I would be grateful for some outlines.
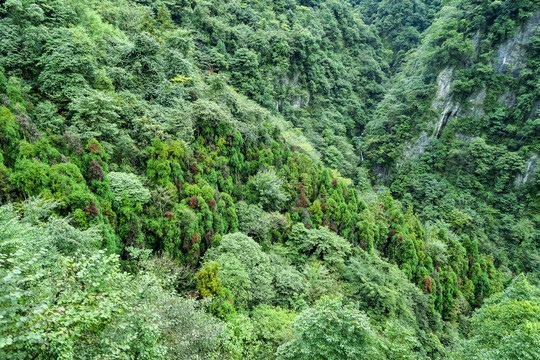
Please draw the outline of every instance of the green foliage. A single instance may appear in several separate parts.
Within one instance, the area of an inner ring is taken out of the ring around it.
[[[305,263],[308,259],[313,260],[319,260],[330,267],[339,270],[343,268],[345,259],[347,258],[351,250],[351,246],[346,240],[332,232],[326,226],[319,229],[306,229],[303,224],[295,224],[292,228],[289,237],[288,245],[293,253],[296,262]]]
[[[362,252],[351,259],[344,276],[348,282],[345,291],[347,297],[359,303],[359,309],[365,312],[372,320],[374,324],[379,324],[384,331],[383,339],[390,342],[385,347],[385,352],[389,358],[431,358],[439,356],[444,353],[443,346],[437,338],[430,335],[430,328],[437,329],[440,325],[441,321],[433,310],[429,294],[425,294],[419,289],[408,281],[406,275],[395,266],[387,263],[376,256]]]
[[[49,101],[45,101],[38,104],[34,110],[34,114],[36,125],[40,130],[45,131],[50,131],[51,133],[58,134],[62,132],[65,123],[65,119],[60,115],[59,116],[59,111],[55,104]]]
[[[294,335],[293,330],[291,325],[296,316],[294,313],[279,307],[273,307],[266,305],[260,305],[253,309],[251,320],[252,319],[254,326],[254,331],[261,344],[254,352],[256,357],[267,359],[271,359],[275,358],[275,352],[279,346],[293,339]]]
[[[171,358],[168,353],[178,359],[185,359],[196,353],[202,354],[217,351],[219,342],[220,326],[196,309],[192,302],[171,294],[162,288],[160,279],[150,273],[131,276],[120,269],[117,257],[95,249],[100,237],[93,231],[79,232],[60,219],[48,217],[52,208],[48,203],[26,202],[22,210],[23,218],[10,206],[0,207],[1,240],[0,245],[1,309],[0,354],[3,358],[11,359],[42,356],[67,359],[91,358],[106,356],[119,359],[138,357],[155,358]],[[204,339],[195,337],[179,344],[175,334],[201,330],[205,332]]]
[[[197,274],[197,289],[201,297],[203,298],[213,297],[209,300],[212,302],[208,305],[208,310],[217,317],[224,318],[236,313],[233,304],[232,296],[227,288],[223,287],[218,276],[219,268],[219,264],[215,262],[211,263],[206,263],[203,267]]]
[[[253,185],[258,196],[258,200],[265,210],[280,210],[282,203],[288,200],[287,195],[283,193],[281,188],[283,185],[283,181],[277,176],[273,170],[261,170],[257,174],[253,179]]]
[[[368,317],[363,313],[349,306],[344,305],[340,299],[323,298],[317,302],[316,306],[302,312],[293,323],[295,339],[280,346],[276,354],[278,359],[311,359],[315,358],[328,359],[355,359],[359,358],[370,359],[381,359],[378,340],[375,333],[371,328]]]
[[[96,67],[96,59],[92,49],[96,46],[85,31],[81,31],[77,28],[69,29],[56,28],[53,32],[50,37],[46,39],[45,51],[41,55],[38,63],[43,69],[39,74],[38,80],[40,84],[39,89],[53,99],[65,103],[74,96],[81,93],[81,90],[87,90],[95,75]]]
[[[150,194],[149,190],[145,188],[135,174],[130,173],[110,172],[107,176],[110,182],[111,190],[114,195],[114,199],[119,203],[130,202],[145,204],[150,200]]]
[[[205,256],[205,260],[213,260],[220,264],[220,277],[223,285],[230,289],[234,297],[236,307],[244,309],[248,309],[257,304],[272,304],[294,308],[298,306],[297,301],[301,298],[304,287],[303,279],[297,270],[290,266],[284,258],[277,254],[268,254],[262,251],[261,246],[248,236],[240,233],[236,233],[223,236],[218,247],[209,249]]]
[[[70,104],[69,108],[72,118],[72,127],[75,133],[80,134],[81,138],[85,139],[94,138],[105,139],[109,141],[113,140],[118,135],[119,115],[120,109],[117,105],[117,101],[113,98],[105,93],[98,91],[91,91],[81,94],[74,98]]]
[[[521,358],[537,356],[536,288],[517,282],[501,293],[515,275],[525,270],[535,284],[540,262],[538,243],[538,114],[540,38],[532,33],[510,40],[538,9],[536,1],[336,0],[246,1],[12,1],[4,1],[0,6],[0,203],[0,254],[0,358],[221,359],[325,358],[436,359],[456,349],[466,358]],[[503,44],[520,46],[501,63]]]
[[[522,277],[517,277],[510,286],[501,293],[495,295],[485,302],[484,306],[476,311],[471,318],[472,327],[469,339],[463,343],[462,354],[453,354],[453,358],[460,359],[497,359],[501,358],[514,359],[535,358],[539,356],[540,320],[540,294],[538,288]]]

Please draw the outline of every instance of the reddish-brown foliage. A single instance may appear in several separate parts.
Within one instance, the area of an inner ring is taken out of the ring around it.
[[[337,183],[337,179],[333,179],[331,183],[334,188],[336,187]]]
[[[199,290],[195,290],[193,291],[187,291],[187,296],[193,299],[199,299],[200,294]]]
[[[89,171],[88,175],[90,179],[102,181],[104,177],[103,171],[99,162],[95,159],[90,162],[89,167]]]
[[[298,206],[305,208],[309,206],[309,202],[306,196],[302,191],[298,196],[298,200],[297,202]]]
[[[93,200],[89,202],[91,203],[83,209],[88,215],[94,216],[94,217],[99,215],[99,212],[95,204],[95,200],[94,202]]]
[[[174,213],[173,213],[169,211],[168,210],[165,214],[165,217],[167,217],[167,219],[172,220],[174,217]]]
[[[422,282],[424,289],[423,288],[424,293],[433,293],[432,280],[430,276],[427,276]]]
[[[198,197],[194,195],[194,196],[191,197],[189,201],[189,206],[193,209],[195,209],[198,205]]]
[[[98,143],[91,143],[89,146],[89,151],[93,154],[97,152],[100,153],[102,152],[102,150]]]
[[[191,240],[192,244],[195,244],[199,242],[199,237],[198,233],[195,232],[193,235]]]
[[[193,163],[191,166],[191,171],[193,175],[197,175],[198,173],[198,168],[196,163]]]
[[[213,199],[211,199],[208,203],[209,208],[212,209],[216,206],[216,201]]]
[[[325,203],[324,202],[321,206],[321,211],[324,213],[326,213],[327,204]]]
[[[328,219],[325,217],[323,217],[322,225],[324,226],[328,226],[329,224]]]
[[[337,234],[337,228],[336,224],[332,223],[330,226],[330,230],[336,232]]]
[[[458,289],[461,289],[463,284],[463,282],[460,276],[459,277],[458,275],[457,280]]]

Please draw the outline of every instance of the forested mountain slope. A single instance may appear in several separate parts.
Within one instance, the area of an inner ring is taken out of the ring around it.
[[[538,85],[540,52],[539,38],[540,11],[534,2],[493,2],[488,6],[481,2],[450,2],[440,11],[440,16],[425,32],[422,44],[410,54],[401,71],[393,80],[393,85],[378,106],[374,119],[369,123],[360,147],[364,150],[367,166],[372,168],[377,178],[390,186],[392,193],[401,198],[406,205],[415,207],[424,221],[444,220],[457,234],[462,232],[479,239],[480,246],[487,252],[494,254],[498,265],[537,273],[540,268],[538,244],[538,217],[539,209],[537,163],[540,130],[538,124],[540,94]]]
[[[535,358],[540,356],[538,180],[539,4],[531,1],[227,1],[158,1],[0,0],[0,358],[15,359],[466,359]]]
[[[438,12],[442,8],[440,0],[429,0],[425,1],[417,0],[389,0],[385,1],[375,0],[352,0],[349,2],[355,5],[355,10],[365,23],[373,26],[386,48],[392,52],[390,63],[394,71],[398,69],[402,63],[408,51],[417,47],[420,43],[423,36],[423,32],[428,28],[436,17]]]

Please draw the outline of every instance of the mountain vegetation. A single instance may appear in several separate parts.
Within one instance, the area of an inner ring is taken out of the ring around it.
[[[540,159],[540,2],[536,0],[384,0],[224,0],[0,0],[0,359],[540,359]]]

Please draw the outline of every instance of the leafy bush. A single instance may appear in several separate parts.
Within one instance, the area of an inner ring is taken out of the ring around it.
[[[113,192],[115,200],[120,203],[127,201],[137,202],[143,204],[147,203],[150,199],[150,191],[144,187],[135,174],[130,173],[110,172],[107,176],[109,180],[112,192]]]
[[[276,174],[273,170],[263,170],[258,172],[256,176],[253,179],[253,185],[258,194],[258,199],[265,210],[280,210],[283,203],[288,200],[288,196],[282,191],[283,182]]]

